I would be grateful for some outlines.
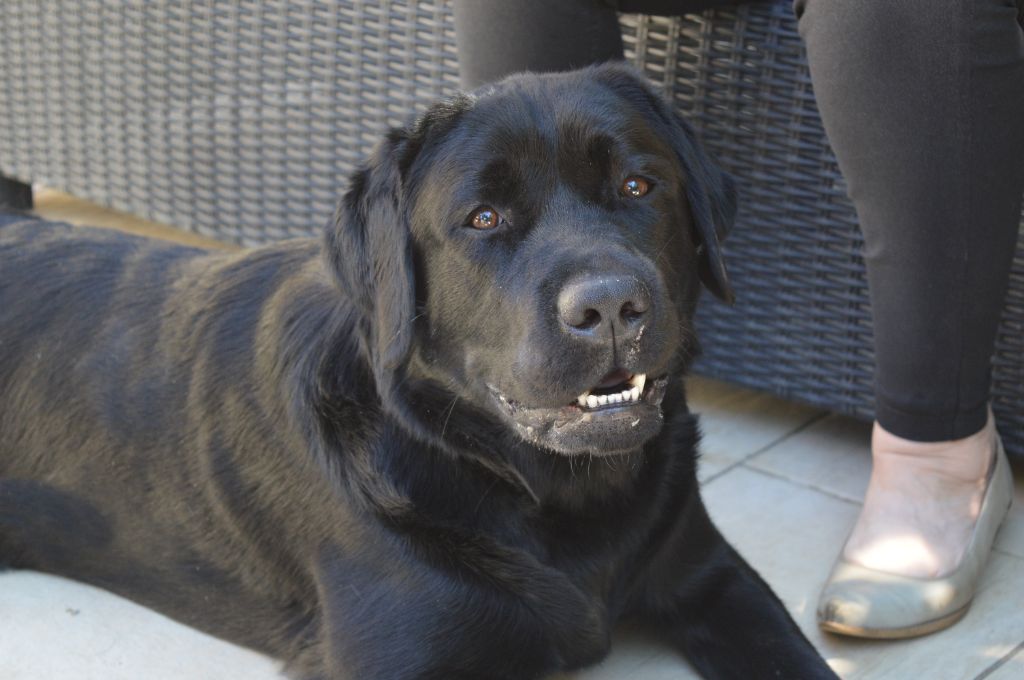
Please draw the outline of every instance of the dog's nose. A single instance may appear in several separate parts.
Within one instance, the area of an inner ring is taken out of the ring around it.
[[[638,333],[651,307],[651,299],[646,287],[633,275],[601,274],[577,277],[570,280],[559,293],[557,302],[559,317],[564,327],[574,335],[601,340],[614,334],[617,340],[628,339]]]

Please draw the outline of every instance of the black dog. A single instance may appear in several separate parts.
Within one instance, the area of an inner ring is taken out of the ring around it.
[[[569,74],[513,77],[491,88],[436,105],[405,130],[393,130],[352,184],[323,242],[299,240],[237,254],[212,253],[108,232],[24,223],[0,230],[0,560],[12,567],[49,571],[100,585],[206,631],[286,660],[295,677],[323,679],[521,680],[595,663],[608,653],[613,625],[628,618],[652,626],[709,678],[834,678],[761,578],[729,547],[708,519],[695,482],[696,423],[686,408],[681,378],[696,349],[691,324],[700,281],[721,298],[732,297],[718,247],[735,209],[732,185],[700,151],[689,128],[630,69],[606,66]]]

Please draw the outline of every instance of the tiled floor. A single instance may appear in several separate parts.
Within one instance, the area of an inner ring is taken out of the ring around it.
[[[948,631],[906,642],[857,642],[824,635],[814,627],[815,599],[856,513],[869,472],[868,425],[709,380],[694,379],[690,387],[693,408],[701,414],[705,438],[700,472],[707,506],[722,531],[771,584],[830,664],[843,678],[957,680],[1010,680],[1024,677],[1024,461],[1016,461],[1017,502],[1000,535],[974,605],[965,619]],[[268,680],[279,677],[275,661],[201,634],[120,598],[83,585],[33,572],[0,574],[0,680],[224,680]],[[698,677],[677,655],[626,630],[618,638],[614,654],[599,667],[560,680],[679,680]],[[54,218],[126,226],[124,219],[48,191],[39,198],[40,211]],[[153,226],[133,224],[150,234]]]

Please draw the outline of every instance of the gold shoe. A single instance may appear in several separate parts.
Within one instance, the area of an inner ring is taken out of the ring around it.
[[[948,575],[936,578],[915,578],[879,571],[848,562],[840,556],[820,597],[817,615],[819,627],[828,632],[867,638],[890,639],[913,637],[937,631],[952,625],[966,613],[991,550],[997,531],[1007,515],[1013,496],[1013,477],[1001,442],[997,434],[995,449],[984,499],[970,542],[958,567]]]

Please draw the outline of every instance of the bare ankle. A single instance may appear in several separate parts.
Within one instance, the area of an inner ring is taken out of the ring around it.
[[[962,439],[936,442],[920,442],[902,438],[888,431],[876,421],[872,436],[872,453],[874,466],[905,466],[925,474],[931,473],[966,483],[983,481],[991,465],[996,435],[994,421],[990,412],[986,425],[978,432]]]

